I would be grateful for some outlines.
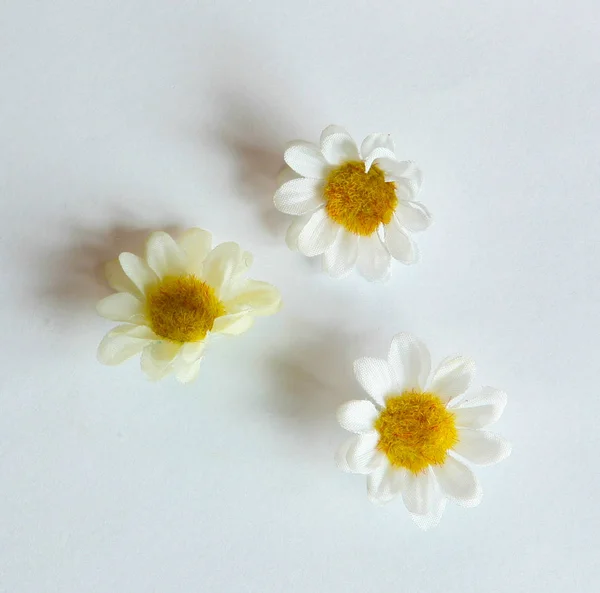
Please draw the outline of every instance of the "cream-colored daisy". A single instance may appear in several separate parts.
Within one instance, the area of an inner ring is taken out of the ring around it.
[[[334,278],[346,276],[355,266],[368,281],[384,280],[389,276],[391,257],[405,264],[412,264],[418,260],[418,250],[409,233],[425,230],[433,220],[426,207],[415,199],[422,183],[421,173],[414,163],[397,159],[391,137],[387,134],[371,134],[362,143],[360,150],[344,128],[332,125],[326,128],[321,135],[320,146],[301,141],[292,142],[285,152],[284,159],[288,167],[282,177],[283,183],[275,193],[274,202],[277,209],[287,214],[298,216],[289,228],[286,239],[288,246],[310,257],[323,254],[323,268]]]
[[[245,274],[252,262],[252,256],[234,242],[222,243],[211,250],[211,233],[195,228],[186,231],[177,242],[166,232],[155,232],[147,239],[145,259],[131,253],[121,253],[118,259],[106,265],[106,275],[109,285],[117,292],[101,300],[96,307],[101,316],[123,323],[110,331],[101,342],[98,351],[98,359],[106,365],[116,365],[141,352],[141,368],[153,381],[173,373],[182,384],[193,380],[197,375],[207,339],[213,334],[238,335],[250,329],[255,317],[273,314],[280,308],[280,292],[269,284],[245,278]]]
[[[394,337],[387,359],[363,358],[356,361],[354,367],[357,380],[373,400],[349,401],[338,409],[338,417],[341,427],[356,434],[339,449],[336,462],[343,471],[367,475],[368,498],[374,503],[385,503],[400,494],[414,521],[424,530],[435,526],[441,518],[447,498],[467,507],[478,505],[482,496],[482,489],[475,475],[465,462],[477,465],[491,465],[507,457],[511,450],[509,443],[497,435],[482,429],[499,420],[508,399],[504,392],[487,386],[472,395],[464,395],[471,383],[475,366],[470,359],[460,356],[445,358],[430,377],[430,355],[424,344],[410,334],[402,333]]]

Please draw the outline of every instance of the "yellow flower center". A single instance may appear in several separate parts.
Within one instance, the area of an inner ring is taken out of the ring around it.
[[[376,165],[372,165],[369,172],[365,172],[365,164],[361,161],[349,161],[334,169],[329,174],[324,185],[325,209],[330,219],[344,227],[350,232],[359,235],[368,236],[375,232],[381,223],[388,224],[391,220],[398,201],[396,194],[396,188],[394,182],[386,182],[384,172]]]
[[[446,458],[448,450],[458,442],[458,434],[455,423],[455,415],[447,410],[440,398],[431,393],[422,393],[414,391],[406,391],[400,395],[389,397],[386,401],[386,406],[375,422],[375,427],[380,436],[377,448],[386,455],[392,466],[405,468],[416,474],[431,465],[442,465]]]
[[[208,332],[212,329],[215,319],[226,313],[224,305],[216,296],[213,289],[194,275],[190,274],[182,276],[166,276],[146,293],[146,313],[152,330],[160,337],[175,342],[194,342],[203,340]]]

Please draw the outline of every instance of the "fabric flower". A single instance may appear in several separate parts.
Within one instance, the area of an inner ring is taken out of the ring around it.
[[[196,228],[186,231],[177,242],[166,232],[155,232],[147,239],[145,259],[131,253],[121,253],[118,259],[106,265],[106,275],[109,285],[117,292],[101,300],[96,308],[103,317],[123,323],[110,331],[101,342],[98,351],[99,362],[109,365],[116,365],[141,352],[141,368],[150,379],[158,380],[172,372],[181,383],[186,383],[196,378],[207,339],[213,334],[238,335],[249,329],[253,323],[254,317],[273,314],[280,308],[280,294],[276,288],[266,283],[244,278],[252,262],[252,256],[234,242],[222,243],[211,250],[212,235],[204,230]]]
[[[373,400],[349,401],[338,409],[338,419],[342,427],[356,434],[339,449],[336,462],[343,471],[367,475],[368,498],[375,503],[385,503],[400,494],[415,523],[425,530],[438,524],[448,499],[468,507],[480,504],[482,489],[474,473],[463,461],[476,465],[491,465],[507,457],[511,450],[509,443],[495,434],[482,429],[494,423],[502,415],[507,399],[505,392],[486,386],[472,395],[464,395],[473,378],[475,364],[469,359],[461,356],[445,358],[430,377],[430,355],[424,344],[410,334],[402,333],[394,337],[387,359],[363,358],[353,363],[357,380]]]
[[[397,160],[391,136],[384,134],[371,134],[363,141],[359,151],[354,141],[344,128],[333,125],[326,128],[321,135],[320,146],[301,141],[292,142],[285,152],[284,159],[288,167],[283,176],[284,182],[275,193],[274,204],[281,212],[300,217],[290,225],[286,239],[288,246],[310,257],[323,254],[323,268],[333,278],[345,277],[354,267],[369,281],[384,280],[389,277],[391,257],[407,265],[418,261],[418,251],[409,233],[425,230],[433,220],[426,207],[415,199],[421,185],[421,171],[411,162]]]

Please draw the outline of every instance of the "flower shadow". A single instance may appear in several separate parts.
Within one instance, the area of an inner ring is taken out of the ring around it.
[[[275,128],[269,125],[269,105],[246,100],[236,93],[223,91],[218,98],[220,116],[216,120],[222,122],[213,132],[213,140],[228,154],[232,155],[232,163],[235,168],[234,174],[235,186],[240,196],[252,202],[253,206],[257,208],[260,220],[269,233],[279,236],[283,234],[289,223],[289,218],[277,211],[273,204],[273,197],[278,185],[277,178],[284,165],[283,152],[286,140]]]
[[[350,336],[334,328],[318,328],[313,333],[311,338],[304,328],[301,335],[296,337],[293,346],[286,350],[281,351],[269,361],[268,370],[273,382],[270,399],[266,404],[267,410],[271,411],[296,432],[300,432],[305,443],[307,434],[312,442],[325,438],[333,438],[335,425],[335,414],[338,406],[349,399],[362,399],[366,397],[353,375],[352,363],[360,354],[361,341],[355,336]]]
[[[79,225],[68,226],[64,233],[68,238],[64,247],[54,252],[40,254],[37,258],[39,267],[43,267],[43,283],[40,289],[40,297],[52,303],[54,307],[73,313],[80,309],[88,311],[93,309],[97,300],[111,293],[104,275],[104,267],[107,262],[116,258],[125,251],[143,255],[145,242],[150,233],[158,229],[145,226],[139,226],[134,223],[116,223],[104,228],[86,228]],[[180,229],[179,225],[163,225],[162,230],[177,235]]]

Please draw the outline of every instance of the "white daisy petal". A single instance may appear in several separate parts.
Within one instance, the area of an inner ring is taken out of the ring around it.
[[[388,279],[390,274],[390,254],[379,238],[376,232],[369,236],[360,236],[359,241],[358,248],[357,269],[364,278],[370,281],[384,281]]]
[[[453,410],[452,410],[456,416],[456,422],[458,426],[469,428],[482,428],[490,425],[494,423],[501,417],[507,402],[507,394],[503,391],[490,387],[483,387],[479,392],[459,402]]]
[[[391,135],[382,133],[374,133],[367,136],[361,144],[360,152],[364,159],[371,154],[376,148],[384,148],[394,153],[394,144]]]
[[[296,172],[304,177],[316,179],[324,179],[329,171],[330,167],[325,158],[318,147],[314,144],[302,141],[292,142],[284,154],[284,159],[287,165],[291,167]]]
[[[140,257],[131,253],[125,252],[120,254],[119,259],[120,264],[124,272],[134,284],[139,291],[144,295],[148,287],[155,285],[158,281],[158,277]]]
[[[146,243],[146,260],[149,266],[156,274],[160,278],[170,275],[180,275],[186,273],[186,263],[184,254],[175,241],[167,232],[159,231],[151,234]]]
[[[440,466],[432,466],[440,487],[446,497],[456,502],[462,506],[469,507],[477,506],[481,502],[482,494],[482,490],[480,484],[472,470],[451,456],[448,456],[444,464]]]
[[[382,463],[371,473],[367,477],[367,494],[370,501],[375,504],[385,504],[394,498],[400,491],[400,482],[398,479],[396,470],[393,469],[386,460]]]
[[[393,392],[394,385],[394,381],[392,373],[388,363],[384,360],[373,358],[366,357],[358,359],[354,363],[354,371],[357,381],[375,402],[381,406],[385,405],[385,400],[386,396]]]
[[[353,436],[343,442],[341,446],[339,446],[335,453],[335,462],[338,468],[343,471],[347,473],[352,473],[349,465],[348,464],[348,453],[351,448],[355,446],[357,436],[353,435]]]
[[[461,356],[457,356],[444,359],[433,374],[428,390],[434,393],[444,401],[447,402],[453,398],[465,392],[472,382],[475,371],[475,365],[473,360],[469,358]]]
[[[127,322],[137,324],[143,324],[145,321],[144,306],[140,300],[128,292],[120,292],[108,296],[98,302],[96,306],[97,312],[104,317],[116,321]]]
[[[405,228],[413,232],[419,232],[428,228],[432,222],[432,217],[430,213],[422,203],[413,201],[409,202],[400,200],[396,209],[395,215],[400,225]]]
[[[379,440],[379,434],[375,431],[358,435],[343,445],[336,458],[339,468],[351,473],[368,474],[373,471],[381,460],[377,453],[376,447]]]
[[[405,264],[409,265],[417,262],[419,257],[418,248],[407,233],[403,230],[396,216],[394,215],[391,222],[385,226],[385,243],[392,257],[397,260]]]
[[[315,212],[299,234],[298,239],[298,249],[306,256],[311,257],[319,255],[325,252],[333,243],[339,231],[340,227],[331,220],[324,209]]]
[[[419,390],[425,387],[427,377],[429,376],[431,364],[430,354],[426,346],[417,338],[411,334],[405,332],[395,335],[392,341],[388,356],[388,362],[395,384],[400,392],[415,389]]]
[[[406,470],[397,470],[404,504],[411,514],[415,515],[426,516],[432,511],[433,503],[437,501],[435,490],[436,485],[435,480],[430,467],[416,474]]]
[[[340,278],[345,276],[351,272],[357,260],[359,239],[358,235],[349,232],[341,227],[334,242],[325,252],[323,258],[323,267],[332,278]]]
[[[254,318],[246,312],[242,312],[240,313],[230,314],[219,317],[215,320],[211,331],[214,333],[219,333],[227,335],[238,335],[248,330],[254,324]]]
[[[510,443],[498,435],[487,431],[468,429],[459,429],[459,442],[452,448],[456,453],[460,455],[468,461],[476,465],[485,466],[497,463],[508,457],[511,452],[511,447]]]
[[[137,354],[156,337],[149,327],[125,324],[119,326],[108,332],[99,345],[97,353],[98,360],[102,363],[108,365],[117,365]]]
[[[141,297],[142,293],[125,273],[118,259],[116,259],[105,263],[105,276],[110,287],[117,292],[128,292],[137,297]]]
[[[172,370],[172,363],[174,359],[179,353],[181,349],[181,344],[175,342],[165,341],[161,340],[147,345],[142,352],[140,363],[142,371],[146,374],[148,378],[154,381],[158,381],[168,375]]]
[[[182,345],[180,353],[180,356],[184,362],[191,363],[197,361],[202,354],[204,350],[206,345],[206,341],[200,341],[196,342],[188,342]]]
[[[405,470],[398,471],[398,477],[405,504],[409,510],[412,519],[418,527],[424,530],[428,530],[438,525],[445,509],[446,503],[446,499],[441,490],[433,473],[431,468],[427,468],[426,470],[417,476]],[[411,508],[419,510],[419,513],[411,512]],[[406,490],[406,496],[403,495]]]
[[[278,289],[268,283],[249,279],[243,282],[236,290],[235,294],[228,300],[225,303],[226,310],[230,313],[235,313],[248,312],[254,315],[260,316],[273,314],[281,308],[281,295]]]
[[[360,159],[359,153],[356,144],[348,132],[343,128],[339,126],[331,125],[324,130],[321,135],[321,151],[326,160],[333,165],[339,165],[347,161],[356,161]]]
[[[191,363],[185,362],[181,357],[177,357],[174,362],[174,371],[176,379],[181,383],[189,383],[197,377],[203,359],[200,358]]]
[[[298,216],[312,212],[325,204],[323,193],[323,181],[315,179],[303,178],[299,178],[287,182],[278,188],[274,196],[274,204],[277,209],[284,213]]]
[[[187,258],[187,268],[190,273],[197,273],[201,270],[201,265],[211,250],[212,242],[212,236],[210,232],[199,228],[193,228],[184,232],[177,241],[178,246],[185,254]]]
[[[202,273],[203,278],[215,291],[219,298],[225,285],[245,272],[250,266],[252,262],[252,258],[251,254],[244,252],[238,244],[233,242],[226,242],[217,246],[209,253],[204,262]]]
[[[372,431],[376,420],[379,414],[372,402],[367,400],[354,400],[345,403],[338,408],[337,415],[338,423],[346,430],[356,433],[363,433]]]
[[[368,172],[373,164],[376,164],[378,167],[380,161],[395,161],[395,156],[394,152],[386,148],[382,147],[378,147],[365,157],[365,171]],[[392,180],[386,175],[385,179],[388,181]]]
[[[302,231],[311,218],[312,214],[309,215],[301,216],[293,220],[288,229],[286,233],[285,241],[289,249],[293,251],[298,251],[298,242],[299,236]]]
[[[375,164],[384,171],[386,181],[401,182],[405,182],[411,190],[413,198],[418,193],[422,184],[422,173],[415,163],[408,161],[398,161],[394,158],[389,158],[384,156],[376,159]]]

